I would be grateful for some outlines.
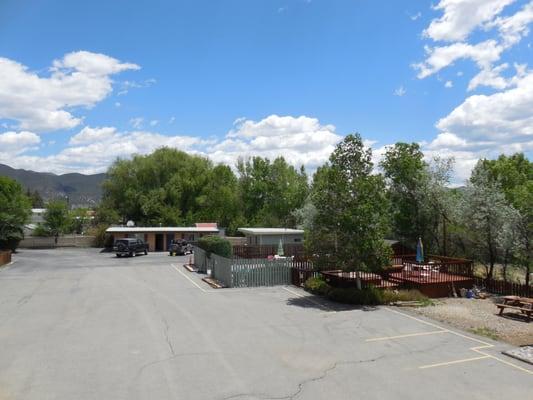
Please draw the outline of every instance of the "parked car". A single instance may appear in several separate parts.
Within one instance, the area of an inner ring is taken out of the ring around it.
[[[193,252],[193,246],[185,240],[181,239],[177,239],[179,240],[172,240],[169,247],[169,252],[170,256],[192,254]]]
[[[133,238],[125,238],[123,239],[117,239],[114,244],[114,250],[116,253],[117,257],[121,257],[125,255],[134,256],[140,253],[148,254],[148,244],[143,241],[144,240]]]

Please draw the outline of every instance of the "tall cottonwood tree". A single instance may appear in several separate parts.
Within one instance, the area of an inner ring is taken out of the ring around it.
[[[329,244],[330,251],[334,251],[340,267],[349,270],[378,270],[389,263],[390,249],[383,240],[389,227],[388,210],[388,201],[386,196],[384,179],[381,175],[373,174],[372,150],[365,147],[359,134],[347,135],[337,146],[329,159],[329,163],[318,169],[314,177],[312,192],[312,201],[317,210],[314,225],[316,231],[311,239],[317,251],[324,251],[325,243]]]
[[[239,178],[239,186],[244,212],[244,216],[248,223],[255,226],[271,226],[294,227],[296,222],[293,212],[302,207],[308,194],[309,188],[305,171],[302,166],[299,170],[287,163],[283,157],[279,157],[271,162],[268,158],[255,157],[245,160],[239,160],[237,167]]]

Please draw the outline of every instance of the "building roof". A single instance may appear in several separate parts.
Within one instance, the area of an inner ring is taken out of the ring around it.
[[[197,223],[195,224],[197,228],[218,228],[218,226],[216,222],[214,223],[211,222],[207,223]]]
[[[239,231],[245,234],[254,235],[274,235],[295,234],[303,234],[304,230],[293,229],[283,228],[238,228],[238,232]]]
[[[220,231],[216,228],[210,227],[131,227],[118,226],[114,227],[111,227],[106,230],[107,233],[153,233],[178,232],[203,233],[216,233]]]

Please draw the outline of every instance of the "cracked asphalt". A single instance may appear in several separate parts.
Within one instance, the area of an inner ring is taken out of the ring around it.
[[[502,356],[508,345],[454,330],[405,312],[387,308],[351,309],[324,302],[294,287],[213,290],[201,281],[201,277],[182,268],[185,259],[156,253],[125,259],[93,249],[58,249],[54,250],[23,250],[14,256],[15,264],[0,269],[0,399],[114,399],[355,399],[433,399],[467,398],[472,399],[529,398],[533,392],[533,372],[530,365]]]

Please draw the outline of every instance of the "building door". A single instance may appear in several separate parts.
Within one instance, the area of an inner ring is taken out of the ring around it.
[[[162,234],[156,234],[155,237],[155,251],[164,251],[164,235]]]
[[[175,234],[173,233],[167,233],[166,236],[166,250],[168,250],[170,249],[171,241],[174,240],[175,236]]]

